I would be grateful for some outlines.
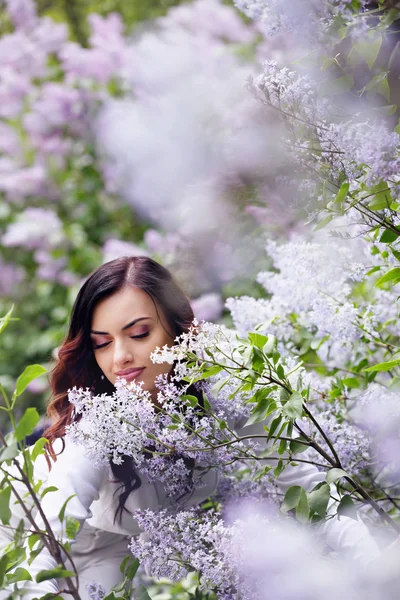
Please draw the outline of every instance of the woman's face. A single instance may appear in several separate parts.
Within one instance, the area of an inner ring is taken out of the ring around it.
[[[106,378],[114,385],[119,376],[129,381],[143,382],[143,388],[152,394],[154,400],[157,396],[157,389],[155,385],[155,379],[157,375],[167,373],[172,369],[170,364],[153,364],[150,359],[150,353],[158,346],[173,345],[174,339],[166,332],[169,328],[162,309],[158,307],[159,318],[154,304],[150,296],[141,289],[129,286],[100,301],[94,308],[91,326],[91,340],[96,361]]]

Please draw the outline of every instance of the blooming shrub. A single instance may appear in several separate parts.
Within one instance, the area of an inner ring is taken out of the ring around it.
[[[400,280],[398,210],[399,131],[396,122],[397,45],[392,42],[400,9],[383,0],[372,5],[362,0],[235,1],[238,11],[210,0],[175,7],[150,30],[128,38],[118,15],[90,16],[91,36],[87,49],[67,39],[65,27],[37,17],[32,3],[24,13],[7,3],[16,30],[0,39],[0,187],[4,204],[0,214],[2,234],[0,286],[7,300],[22,290],[25,298],[39,297],[41,303],[24,302],[24,317],[37,318],[44,329],[52,317],[57,323],[21,351],[8,329],[4,337],[8,362],[20,366],[13,354],[33,358],[54,348],[68,311],[67,290],[100,261],[102,249],[107,257],[128,252],[151,252],[177,271],[194,295],[209,291],[202,304],[217,318],[221,311],[221,290],[225,298],[224,325],[199,321],[171,347],[155,350],[152,361],[174,364],[172,380],[160,379],[157,406],[138,385],[119,383],[113,396],[93,396],[89,390],[69,390],[78,420],[68,427],[69,441],[83,445],[94,465],[131,457],[141,477],[161,485],[171,500],[170,511],[143,511],[133,515],[148,537],[131,540],[132,560],[123,564],[124,584],[107,596],[94,582],[89,591],[92,598],[130,597],[139,561],[154,578],[186,579],[187,584],[166,584],[170,598],[238,600],[342,597],[396,598],[398,594],[399,386],[398,284]],[[8,527],[16,481],[9,468],[16,470],[31,503],[45,490],[31,483],[34,459],[42,453],[44,441],[30,449],[22,443],[39,419],[32,406],[15,423],[15,403],[40,368],[24,372],[11,399],[1,387],[13,433],[2,437],[0,519]],[[80,597],[59,541],[32,516],[28,547],[21,542],[21,524],[0,562],[0,584],[21,586],[31,575],[19,565],[44,545],[62,565],[54,576],[67,578],[71,596]],[[350,520],[366,523],[384,554],[367,538],[332,553],[334,523],[347,528]],[[185,504],[211,473],[219,480],[211,499],[190,509]],[[251,285],[240,287],[237,277],[252,279]],[[139,585],[134,596],[146,598],[147,591]],[[72,541],[78,527],[68,522]]]

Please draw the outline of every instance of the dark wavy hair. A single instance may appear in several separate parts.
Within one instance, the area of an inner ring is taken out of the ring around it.
[[[52,392],[48,405],[47,412],[53,423],[43,434],[50,441],[47,450],[52,459],[57,460],[52,445],[57,438],[63,438],[66,428],[74,419],[73,405],[68,401],[68,390],[74,386],[88,388],[95,394],[112,394],[115,390],[114,386],[105,378],[96,362],[90,338],[90,333],[93,311],[99,301],[114,294],[125,287],[133,286],[146,292],[152,300],[163,327],[174,338],[188,331],[194,317],[189,300],[169,271],[151,258],[140,256],[138,257],[124,257],[105,263],[91,274],[80,289],[72,310],[68,334],[58,350],[58,358],[50,376]],[[129,494],[140,487],[141,481],[131,460],[126,457],[121,465],[110,464],[113,474],[121,483],[121,492],[115,518],[122,515]],[[162,323],[159,311],[161,307],[167,323]]]

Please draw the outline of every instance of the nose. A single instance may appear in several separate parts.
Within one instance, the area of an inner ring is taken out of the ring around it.
[[[115,341],[114,352],[114,363],[117,368],[120,368],[133,363],[133,354],[130,348],[129,349],[129,344],[128,340],[123,340],[119,341]]]

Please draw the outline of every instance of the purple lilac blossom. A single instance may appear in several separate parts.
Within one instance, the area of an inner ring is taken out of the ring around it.
[[[6,0],[7,11],[14,25],[17,29],[30,30],[36,25],[37,19],[36,7],[34,1],[35,0]]]
[[[75,389],[69,391],[69,401],[74,404],[76,414],[82,414],[80,421],[67,426],[67,435],[73,443],[82,444],[95,465],[106,464],[110,458],[115,464],[121,464],[124,456],[132,457],[139,472],[151,482],[158,481],[163,482],[166,493],[178,502],[182,495],[203,484],[204,473],[213,465],[221,468],[246,447],[242,442],[234,443],[232,447],[223,444],[219,447],[220,442],[234,442],[234,435],[228,430],[221,431],[213,415],[194,407],[181,397],[186,391],[160,377],[157,384],[160,389],[157,396],[157,405],[162,408],[158,411],[149,393],[133,382],[128,384],[123,380],[117,381],[115,393],[111,396],[103,395],[93,396],[89,390]],[[187,459],[196,461],[196,468],[191,472],[186,463]]]

